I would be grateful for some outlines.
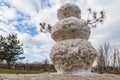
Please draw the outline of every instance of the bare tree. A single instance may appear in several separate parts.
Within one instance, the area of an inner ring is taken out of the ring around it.
[[[108,67],[109,69],[111,67],[114,72],[117,68],[120,69],[120,52],[118,47],[116,46],[112,47],[109,43],[104,43],[104,44],[99,46],[98,51],[99,55],[98,58],[98,64],[97,62],[98,66],[98,72],[103,73],[108,71]]]
[[[117,55],[117,48],[114,48],[113,53],[113,67],[116,67],[116,63]]]
[[[100,73],[106,72],[106,71],[108,67],[109,65],[110,67],[110,60],[109,59],[111,51],[111,47],[109,43],[105,43],[101,45],[100,45],[98,49],[99,56],[98,57],[98,70],[100,67],[100,70],[101,68]]]
[[[117,52],[119,52],[118,57],[118,65],[119,67],[118,68],[120,69],[120,51]]]
[[[105,70],[107,70],[107,65],[108,67],[110,63],[109,56],[111,52],[111,47],[109,43],[104,43],[103,46],[104,55],[105,59]]]
[[[104,74],[105,62],[104,49],[102,45],[100,45],[98,49],[98,58],[97,62],[98,72],[102,74],[103,72]]]
[[[113,61],[112,59],[113,63],[113,67],[115,68],[120,67],[119,63],[120,65],[120,53],[119,48],[115,46],[113,52],[113,59],[112,57]]]

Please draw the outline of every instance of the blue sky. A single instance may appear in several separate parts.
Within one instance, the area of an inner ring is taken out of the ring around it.
[[[118,0],[0,0],[0,35],[4,35],[5,36],[9,34],[10,33],[15,33],[18,35],[18,39],[24,44],[23,49],[24,47],[24,54],[26,58],[24,61],[32,62],[36,62],[43,61],[46,59],[50,59],[49,56],[50,51],[51,47],[55,44],[54,40],[52,40],[49,33],[40,33],[39,30],[40,28],[39,23],[42,22],[46,22],[51,24],[52,25],[53,25],[58,21],[56,13],[57,13],[57,9],[63,4],[70,2],[75,4],[79,6],[81,9],[82,14],[81,12],[82,19],[86,19],[87,12],[87,8],[91,8],[94,10],[98,11],[103,10],[106,12],[106,16],[104,24],[99,24],[97,28],[93,29],[89,40],[94,46],[95,47],[97,48],[98,45],[103,43],[105,42],[109,42],[112,44],[116,44],[118,45],[120,41],[120,21],[120,11],[118,10],[120,7],[120,1]]]

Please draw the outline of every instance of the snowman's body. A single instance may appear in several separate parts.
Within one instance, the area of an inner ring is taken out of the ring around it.
[[[50,57],[57,71],[57,72],[61,73],[72,74],[77,73],[75,74],[86,72],[90,72],[92,65],[96,56],[96,51],[88,40],[90,35],[90,29],[86,22],[85,21],[80,19],[80,10],[76,5],[68,3],[68,4],[63,5],[58,11],[58,17],[59,21],[52,27],[51,31],[51,35],[53,39],[57,42],[53,47],[50,54]]]

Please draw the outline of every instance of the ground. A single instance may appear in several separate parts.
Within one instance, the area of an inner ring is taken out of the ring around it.
[[[107,74],[93,74],[79,75],[65,75],[54,73],[43,73],[41,74],[0,74],[0,80],[120,80],[120,76],[119,75]]]

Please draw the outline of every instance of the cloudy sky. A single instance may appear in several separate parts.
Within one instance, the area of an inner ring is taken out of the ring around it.
[[[105,42],[109,42],[112,44],[119,44],[120,42],[120,9],[119,11],[120,5],[120,0],[0,0],[0,35],[4,35],[5,36],[9,34],[10,33],[16,33],[20,42],[24,44],[23,49],[24,47],[24,56],[27,58],[23,61],[33,62],[37,62],[42,61],[46,59],[49,59],[49,55],[51,47],[55,44],[54,40],[52,40],[49,33],[40,33],[40,28],[39,23],[42,22],[46,22],[51,24],[52,25],[53,25],[58,21],[56,16],[57,10],[61,5],[69,2],[77,5],[81,8],[82,14],[81,12],[82,18],[82,19],[86,19],[87,13],[87,9],[90,8],[91,8],[96,11],[104,10],[106,12],[106,16],[104,24],[99,24],[96,29],[91,29],[92,32],[89,41],[95,46],[93,47],[97,47],[100,43],[101,44]]]

